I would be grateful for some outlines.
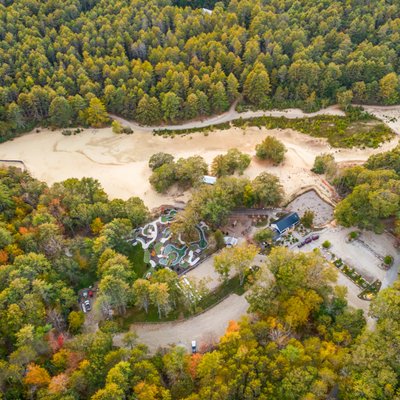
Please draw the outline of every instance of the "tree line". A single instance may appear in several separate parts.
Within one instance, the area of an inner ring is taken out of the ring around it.
[[[65,127],[78,124],[98,127],[108,123],[107,111],[147,124],[195,118],[225,111],[236,100],[242,96],[245,104],[258,108],[298,106],[310,111],[337,101],[345,105],[351,102],[364,103],[396,104],[399,100],[398,23],[400,5],[382,0],[371,3],[354,0],[345,3],[336,0],[327,4],[322,0],[292,3],[281,0],[269,2],[243,0],[227,2],[187,2],[167,0],[123,0],[118,2],[102,0],[66,0],[63,4],[17,0],[0,4],[0,138],[4,140],[37,124]],[[212,13],[204,12],[199,6],[213,7]]]

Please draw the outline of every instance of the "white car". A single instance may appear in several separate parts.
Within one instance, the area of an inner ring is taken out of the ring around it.
[[[198,353],[197,352],[197,345],[196,340],[192,340],[191,345],[192,350],[192,354]]]
[[[91,307],[90,300],[88,299],[84,301],[84,304],[87,311],[91,311]]]

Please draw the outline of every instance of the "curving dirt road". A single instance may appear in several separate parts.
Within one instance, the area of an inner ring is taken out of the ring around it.
[[[144,126],[132,121],[130,121],[112,114],[110,114],[110,117],[130,127],[134,130],[148,131],[149,132],[159,129],[180,130],[207,127],[213,125],[232,121],[239,118],[248,119],[254,117],[266,116],[279,117],[283,116],[290,119],[309,117],[313,117],[319,115],[334,115],[345,116],[344,112],[340,110],[338,106],[331,106],[313,113],[306,113],[299,109],[272,110],[266,111],[249,111],[241,113],[237,112],[235,109],[236,104],[233,104],[227,112],[216,116],[209,117],[199,120],[190,121],[177,125],[168,125]]]
[[[189,352],[191,347],[191,341],[196,339],[198,347],[212,343],[216,343],[221,336],[223,336],[230,320],[239,320],[247,311],[249,305],[244,295],[240,296],[232,294],[216,306],[204,313],[187,320],[178,322],[147,324],[136,324],[131,327],[138,335],[138,341],[147,345],[152,353],[161,347],[167,347],[172,344],[183,345]],[[113,341],[114,345],[121,347],[122,343],[123,334],[114,335]]]

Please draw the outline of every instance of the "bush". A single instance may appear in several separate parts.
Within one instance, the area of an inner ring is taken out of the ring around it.
[[[267,136],[262,143],[256,146],[256,156],[261,159],[266,160],[270,160],[276,165],[280,164],[284,160],[284,156],[286,149],[282,142],[275,138],[271,136]]]
[[[268,227],[257,232],[254,236],[254,240],[259,243],[261,243],[265,242],[270,244],[271,243],[274,236],[274,232],[270,229]]]
[[[306,210],[302,218],[301,217],[301,222],[304,227],[308,229],[312,228],[313,224],[314,216],[314,212],[310,210]]]
[[[72,131],[68,129],[62,131],[62,135],[66,136],[70,136],[72,135]]]
[[[170,154],[162,152],[160,152],[152,155],[149,160],[149,166],[153,171],[158,168],[165,164],[173,163],[174,157]]]
[[[218,249],[222,249],[225,245],[224,236],[222,232],[218,229],[214,232],[214,237],[216,244],[216,248]]]
[[[357,239],[359,235],[360,234],[356,231],[352,231],[351,233],[350,231],[349,238],[352,240]]]
[[[327,240],[326,240],[322,243],[322,247],[326,249],[329,249],[331,246],[331,242]]]
[[[122,133],[123,129],[122,125],[118,122],[119,121],[114,120],[111,125],[112,127],[112,132],[118,134]]]
[[[394,260],[392,256],[390,255],[388,255],[384,257],[384,263],[387,265],[392,265],[392,264]]]
[[[334,172],[330,170],[336,170],[336,164],[334,158],[331,154],[321,154],[321,155],[315,157],[314,165],[311,171],[317,174],[323,174],[329,171],[330,173]]]

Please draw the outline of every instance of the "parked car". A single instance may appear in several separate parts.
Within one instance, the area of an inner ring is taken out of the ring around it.
[[[311,242],[313,240],[311,239],[313,238],[309,237],[305,239],[304,243],[307,244]]]
[[[319,235],[317,234],[316,234],[312,236],[312,240],[318,240],[319,239]]]
[[[196,340],[192,340],[191,345],[192,350],[192,354],[198,353],[197,352],[197,345]]]
[[[300,242],[297,246],[299,248],[303,247],[304,246],[304,242]]]
[[[83,312],[86,313],[87,313],[87,311],[86,307],[84,303],[81,303],[81,307]]]
[[[85,300],[84,302],[85,308],[86,306],[87,311],[91,311],[91,307],[90,300]]]

